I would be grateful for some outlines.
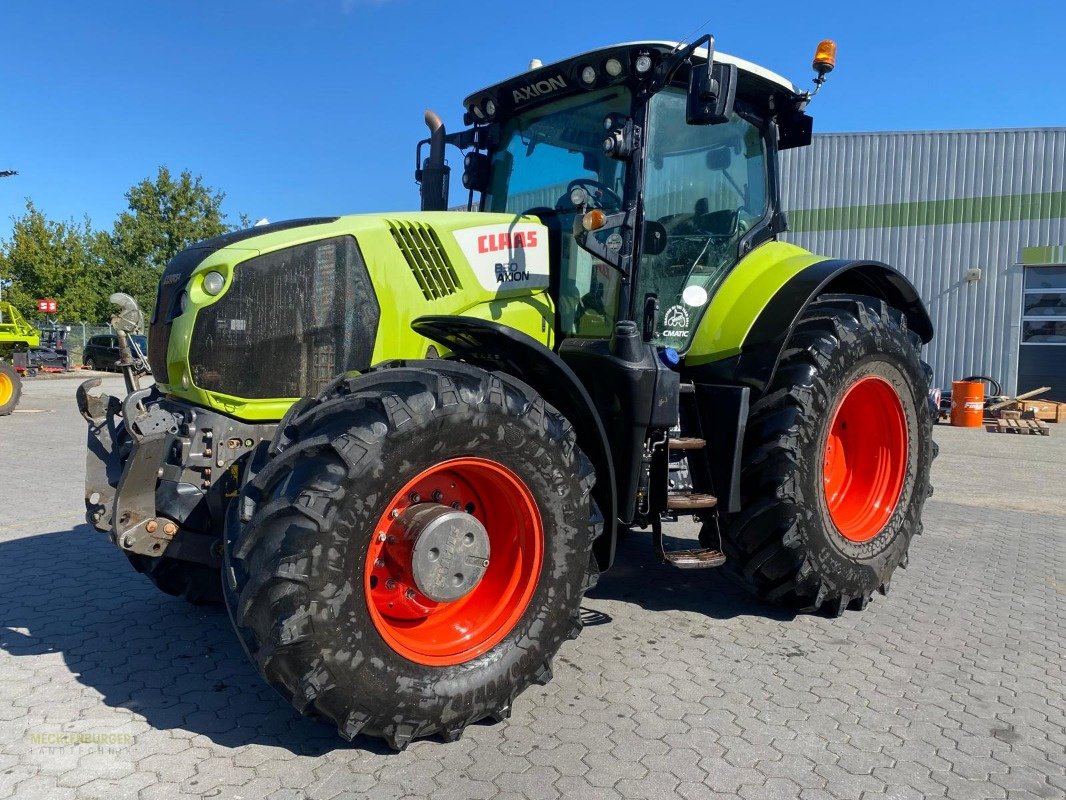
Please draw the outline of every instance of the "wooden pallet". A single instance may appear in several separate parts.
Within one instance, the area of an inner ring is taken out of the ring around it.
[[[1044,422],[1036,419],[1024,419],[1012,417],[986,420],[986,428],[992,432],[1038,435],[1050,436],[1050,430]]]
[[[1016,411],[1021,412],[1021,416],[1028,417],[1047,422],[1058,423],[1066,423],[1066,403],[1053,401],[1037,400],[1021,400],[1005,407],[1005,411]]]

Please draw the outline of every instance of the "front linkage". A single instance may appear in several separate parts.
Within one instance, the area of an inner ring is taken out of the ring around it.
[[[249,424],[209,410],[167,400],[156,387],[140,388],[140,376],[147,370],[144,358],[130,338],[143,324],[141,313],[130,296],[117,294],[110,298],[121,310],[111,319],[119,338],[120,362],[127,390],[125,400],[106,394],[89,394],[101,381],[97,377],[80,384],[76,394],[78,409],[88,424],[85,491],[86,520],[125,552],[135,566],[169,594],[186,594],[193,573],[208,577],[221,567],[221,544],[219,536],[227,502],[238,494],[243,460],[261,441],[272,439],[276,424]],[[197,596],[206,600],[221,599],[217,579],[201,578]],[[176,577],[176,571],[190,574]]]
[[[87,521],[129,554],[151,557],[165,556],[218,568],[221,564],[220,531],[227,502],[238,494],[242,461],[261,441],[272,439],[275,424],[250,425],[203,408],[193,408],[166,400],[155,388],[135,389],[123,401],[107,394],[93,395],[88,392],[101,382],[96,378],[84,382],[77,390],[78,408],[89,425],[85,497]]]

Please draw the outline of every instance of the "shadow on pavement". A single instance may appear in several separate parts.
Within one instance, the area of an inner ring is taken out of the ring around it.
[[[136,572],[104,536],[84,524],[73,529],[0,542],[0,648],[17,658],[58,652],[78,682],[100,693],[106,705],[134,710],[156,729],[181,729],[200,734],[227,748],[256,743],[278,746],[300,755],[318,755],[349,746],[379,753],[391,752],[377,739],[360,738],[347,746],[330,726],[297,715],[275,691],[264,684],[243,652],[223,609],[196,607],[162,594]],[[774,616],[775,610],[755,600],[716,570],[684,572],[657,564],[648,537],[634,532],[621,541],[615,567],[603,577],[589,597],[630,601],[650,610],[685,609],[719,619],[743,615]],[[586,625],[609,624],[612,617],[600,611],[582,609]],[[674,540],[672,546],[685,546],[684,541]]]
[[[351,746],[378,753],[390,752],[379,739],[360,738],[348,746],[330,726],[300,716],[260,678],[242,650],[224,609],[197,607],[161,593],[133,568],[102,534],[85,525],[70,530],[0,542],[0,648],[17,658],[58,652],[77,681],[101,694],[106,705],[130,709],[143,716],[152,728],[190,730],[228,748],[255,743],[282,747],[296,754],[313,756]]]
[[[587,596],[591,599],[607,599],[634,603],[650,611],[682,610],[699,614],[712,619],[728,619],[740,616],[753,616],[784,621],[795,619],[795,613],[761,601],[731,578],[726,567],[702,570],[683,570],[661,564],[654,551],[650,531],[633,530],[620,535],[615,562],[612,568],[601,576],[599,583]],[[663,542],[668,549],[682,549],[697,546],[692,539],[671,536],[667,527]]]

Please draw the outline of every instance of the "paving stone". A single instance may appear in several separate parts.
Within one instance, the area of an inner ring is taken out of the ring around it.
[[[584,602],[586,612],[610,618],[565,645],[555,665],[555,681],[520,696],[508,723],[471,726],[460,743],[417,742],[399,755],[368,739],[346,744],[325,725],[302,719],[254,673],[221,610],[198,609],[158,593],[105,538],[79,523],[80,475],[47,486],[49,511],[5,516],[0,532],[0,798],[182,800],[209,796],[237,800],[400,800],[409,796],[437,800],[622,800],[626,798],[860,800],[1063,798],[1066,787],[1066,509],[1034,511],[990,481],[974,491],[974,470],[1025,469],[1041,493],[1066,482],[1066,434],[1033,441],[938,428],[943,451],[933,474],[939,492],[926,504],[925,533],[913,543],[910,569],[896,572],[891,595],[844,617],[792,616],[759,604],[720,573],[676,573],[655,562],[647,537],[636,531],[620,542],[617,565]],[[38,395],[54,412],[4,419],[25,429],[38,473],[60,475],[82,459],[83,426],[68,395]],[[0,451],[0,485],[15,508],[32,508],[41,489],[17,462],[28,457],[5,439]],[[115,753],[87,747],[58,750],[33,745],[32,735],[53,732],[129,732],[134,741]],[[692,535],[695,527],[686,521],[670,527],[671,534]]]

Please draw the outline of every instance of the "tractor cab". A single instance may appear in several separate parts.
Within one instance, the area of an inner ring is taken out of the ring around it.
[[[464,160],[463,184],[470,190],[469,209],[537,217],[552,232],[552,293],[557,307],[557,338],[609,338],[620,320],[638,321],[644,342],[684,354],[716,288],[744,255],[786,228],[777,193],[776,154],[780,149],[808,143],[812,119],[802,112],[810,97],[786,79],[753,64],[713,51],[713,37],[704,37],[692,45],[646,42],[605,48],[531,71],[469,95],[465,102],[470,130],[440,139],[471,148]],[[438,180],[423,183],[423,208],[447,206]],[[422,169],[436,175],[431,136],[431,154]]]
[[[432,135],[418,146],[423,210],[448,208],[445,143],[465,148],[463,184],[469,191],[468,210],[508,215],[516,221],[534,219],[546,227],[550,245],[549,291],[554,306],[554,349],[586,390],[605,425],[617,489],[617,517],[625,524],[651,525],[657,536],[661,513],[709,513],[721,499],[734,510],[738,501],[729,477],[743,428],[744,390],[730,385],[712,402],[695,403],[693,377],[686,375],[686,358],[705,355],[708,348],[692,348],[717,291],[743,258],[787,228],[778,195],[777,152],[810,143],[812,120],[804,111],[811,96],[784,78],[754,64],[716,52],[709,34],[690,44],[643,42],[608,47],[545,66],[534,63],[528,72],[471,94],[464,102],[469,130],[448,136],[436,115],[426,114]],[[689,402],[735,422],[718,440],[712,468],[723,488],[673,473],[703,453],[667,456],[670,449],[706,447],[693,420],[685,424],[685,393]],[[721,562],[710,550],[677,558],[659,548],[661,557],[679,566],[704,567]],[[422,162],[421,149],[429,144],[429,157]],[[832,66],[821,68],[816,84]]]

